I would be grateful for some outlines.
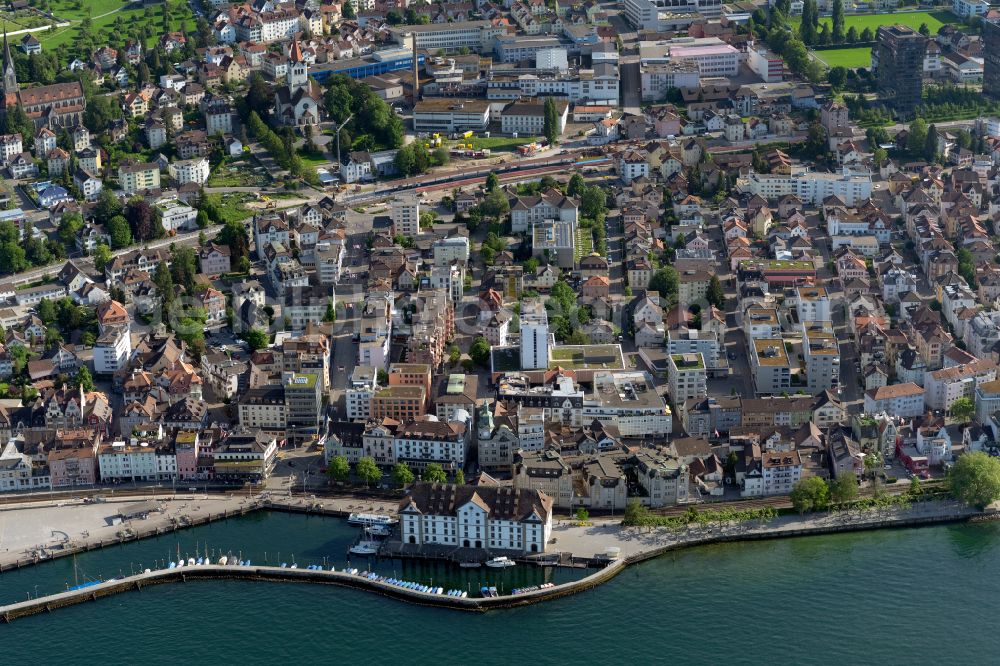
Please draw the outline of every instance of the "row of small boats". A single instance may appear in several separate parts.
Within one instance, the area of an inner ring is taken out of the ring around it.
[[[456,589],[446,591],[441,587],[430,586],[414,582],[388,577],[382,576],[373,572],[361,572],[360,577],[374,582],[378,582],[406,589],[429,594],[441,595],[458,598],[463,598],[467,597],[467,592]],[[356,574],[356,569],[352,571]]]
[[[511,594],[515,595],[547,589],[554,587],[556,584],[549,582],[540,585],[536,585],[520,588],[516,588],[512,590]]]
[[[182,559],[175,561],[170,561],[167,568],[170,569],[181,568],[187,566],[195,566],[208,565],[212,564],[210,558],[206,557],[199,557],[197,558],[191,557],[186,560]],[[230,564],[233,566],[250,566],[252,561],[248,560],[239,560],[233,559],[231,563],[227,556],[223,556],[218,559],[217,564],[223,566]],[[282,567],[286,566],[283,562]]]

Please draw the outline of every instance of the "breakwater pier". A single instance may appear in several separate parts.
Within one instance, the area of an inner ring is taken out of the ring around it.
[[[991,516],[951,501],[917,502],[910,507],[864,512],[845,512],[803,516],[784,516],[762,524],[707,525],[679,531],[651,528],[625,528],[613,523],[582,525],[564,523],[553,528],[561,549],[570,549],[576,552],[598,552],[609,545],[621,548],[621,557],[583,578],[517,594],[460,598],[392,585],[388,576],[374,576],[368,572],[337,571],[266,566],[198,565],[179,568],[148,570],[76,589],[0,606],[0,619],[9,622],[20,617],[45,612],[126,591],[140,590],[150,585],[171,582],[188,582],[206,579],[241,579],[255,581],[305,582],[346,586],[413,603],[470,611],[484,611],[539,602],[592,589],[621,572],[627,565],[656,557],[671,551],[711,543],[780,538],[898,527],[910,527],[985,518]]]

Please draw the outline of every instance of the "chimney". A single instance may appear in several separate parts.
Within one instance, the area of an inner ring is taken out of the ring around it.
[[[419,99],[419,62],[417,50],[417,39],[415,33],[411,32],[410,36],[412,44],[412,66],[414,79],[413,86],[413,104],[415,105]]]

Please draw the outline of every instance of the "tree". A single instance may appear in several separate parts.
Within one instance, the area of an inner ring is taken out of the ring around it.
[[[37,315],[45,325],[49,325],[56,321],[57,311],[55,303],[48,299],[43,298],[39,303],[37,307]]]
[[[632,499],[627,502],[622,522],[622,526],[639,526],[645,524],[649,518],[649,511],[647,507],[643,505],[639,499]]]
[[[106,265],[111,261],[112,257],[110,248],[106,245],[100,244],[94,249],[93,259],[95,267],[98,271],[103,271]]]
[[[955,400],[950,409],[952,418],[958,423],[964,425],[969,423],[973,418],[976,409],[975,404],[971,398],[965,397]]]
[[[858,491],[858,483],[854,474],[847,473],[830,482],[830,500],[838,506],[842,506],[852,501],[857,497]]]
[[[576,509],[575,516],[578,523],[585,524],[589,522],[589,512],[586,508],[581,506]]]
[[[584,177],[579,173],[574,173],[570,178],[567,189],[567,195],[572,196],[580,196],[587,186]]]
[[[73,386],[76,388],[82,388],[84,392],[90,392],[94,391],[94,383],[91,374],[85,365],[81,365],[76,374],[74,379]]]
[[[455,345],[452,345],[449,350],[449,363],[452,365],[456,365],[461,359],[461,351],[459,347]]]
[[[916,476],[912,476],[911,479],[910,487],[908,491],[908,495],[912,497],[919,497],[923,492],[919,478]]]
[[[872,42],[875,38],[874,33],[870,27],[865,27],[860,36],[860,42]]]
[[[490,171],[486,178],[485,185],[486,191],[491,193],[495,191],[499,188],[499,180],[495,172]]]
[[[559,128],[560,118],[554,98],[550,96],[546,98],[544,105],[543,124],[543,134],[551,145],[557,143],[561,133]]]
[[[130,227],[125,217],[121,215],[116,215],[107,222],[106,227],[111,240],[112,247],[118,249],[126,247],[132,244],[133,240]]]
[[[441,465],[437,463],[429,463],[426,467],[422,476],[424,481],[431,483],[447,483],[447,476]]]
[[[528,275],[532,275],[536,274],[540,264],[538,258],[532,257],[527,259],[523,264],[524,273]]]
[[[502,190],[497,189],[490,192],[479,206],[479,209],[482,214],[495,220],[500,220],[508,214],[510,209],[510,205],[508,200]]]
[[[159,218],[157,210],[146,201],[140,198],[136,198],[128,202],[125,211],[125,217],[129,224],[133,238],[139,242],[143,242],[163,237],[165,233]]]
[[[266,348],[269,345],[270,337],[268,332],[259,328],[252,328],[242,334],[242,339],[247,342],[250,351],[255,351]]]
[[[103,189],[99,195],[98,199],[94,212],[97,221],[103,224],[107,225],[113,217],[124,214],[124,207],[121,202],[110,189]]]
[[[71,245],[75,240],[77,235],[84,225],[84,218],[78,213],[67,213],[62,216],[57,230],[57,234],[60,241],[65,245]]]
[[[374,483],[381,479],[382,474],[373,458],[367,456],[360,459],[356,465],[355,472],[358,478],[367,485]]]
[[[339,482],[346,482],[350,475],[350,469],[348,461],[346,457],[341,455],[336,455],[330,459],[327,469],[327,475],[333,480]]]
[[[921,155],[926,145],[928,131],[927,124],[923,119],[918,117],[910,124],[907,139],[907,149],[912,155]]]
[[[838,90],[843,88],[846,83],[848,72],[846,68],[842,66],[837,66],[830,69],[827,73],[827,80],[833,88]]]
[[[249,253],[249,240],[248,233],[245,227],[241,222],[234,220],[227,220],[218,235],[219,242],[228,245],[232,258],[247,257]]]
[[[414,474],[406,463],[398,463],[394,465],[391,473],[394,484],[400,487],[404,487],[413,482],[414,478]]]
[[[926,37],[930,36],[930,29],[926,23],[921,23],[917,31],[922,35]]]
[[[581,196],[580,215],[589,218],[596,218],[600,215],[606,213],[607,209],[606,203],[608,199],[603,188],[598,185],[593,185],[585,190]]]
[[[253,72],[250,76],[248,82],[248,90],[245,98],[248,111],[254,113],[261,118],[266,117],[272,102],[272,98],[267,85],[262,76],[259,72]]]
[[[343,4],[341,8],[342,15],[343,19],[350,20],[354,20],[356,17],[356,13],[351,0],[346,0]]]
[[[790,495],[794,509],[800,513],[823,510],[828,505],[830,492],[826,482],[818,476],[813,476],[797,481]]]
[[[857,42],[859,38],[858,32],[855,26],[851,26],[847,31],[845,37],[845,41],[849,44],[853,44]]]
[[[965,503],[982,509],[1000,497],[1000,459],[994,458],[983,452],[976,451],[962,455],[956,461],[949,474],[949,479],[952,492],[955,497]]]
[[[454,480],[455,485],[465,485],[465,475],[463,469],[459,469],[455,471]]]
[[[832,10],[832,39],[833,43],[842,43],[845,37],[844,28],[844,13],[843,0],[834,0]]]
[[[676,269],[672,266],[664,266],[656,271],[650,281],[649,286],[649,290],[658,292],[661,297],[671,302],[676,301],[679,287],[679,278]]]
[[[6,114],[0,119],[0,126],[3,134],[21,134],[23,146],[27,151],[33,145],[34,129],[34,124],[29,118],[20,104],[15,104],[7,110]]]
[[[711,277],[706,295],[706,300],[713,306],[721,310],[725,310],[725,293],[718,277],[714,273]]]
[[[336,315],[334,303],[332,299],[328,303],[326,311],[323,317],[323,322],[333,323],[336,319]]]
[[[474,339],[470,348],[469,355],[473,362],[482,367],[489,367],[491,347],[488,341],[483,336],[478,336]]]
[[[923,156],[925,161],[932,162],[936,160],[938,153],[938,133],[935,125],[932,124],[928,129],[923,148]]]

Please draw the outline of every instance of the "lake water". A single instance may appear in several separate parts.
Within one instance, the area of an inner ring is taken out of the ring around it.
[[[1000,523],[985,523],[717,545],[679,551],[631,568],[598,589],[534,606],[477,614],[415,606],[353,589],[322,585],[213,581],[162,585],[0,625],[3,661],[12,664],[75,664],[278,663],[470,664],[661,663],[750,664],[889,664],[992,663],[998,661],[1000,598]],[[326,559],[340,567],[355,530],[334,519],[282,514],[257,514],[77,557],[77,576],[107,577],[174,556],[179,542],[182,554],[208,542],[209,550],[250,552],[255,562],[271,561],[295,559],[300,567]],[[482,581],[513,585],[566,580],[585,572],[519,566],[507,571],[459,570],[447,566],[385,562],[375,567],[406,568],[401,574],[410,579],[475,589]],[[75,574],[71,559],[0,575],[0,601],[16,600],[65,588]]]

